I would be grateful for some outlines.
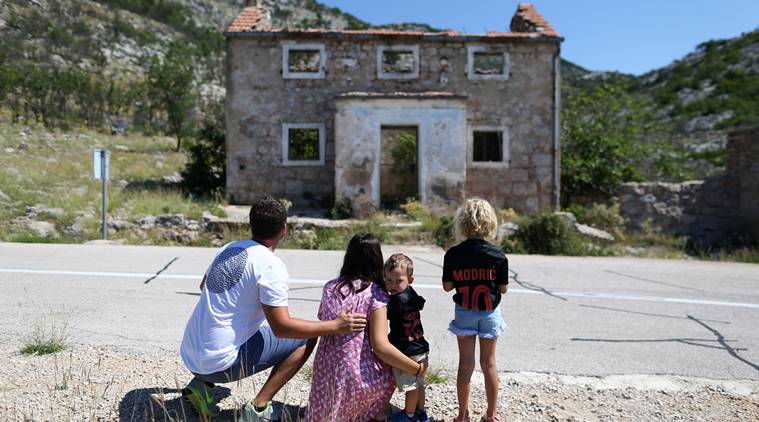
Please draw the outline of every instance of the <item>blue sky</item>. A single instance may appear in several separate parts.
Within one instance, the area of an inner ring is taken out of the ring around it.
[[[562,57],[591,70],[615,70],[628,73],[639,74],[664,66],[692,51],[699,44],[707,40],[734,37],[759,27],[759,0],[534,0],[535,7],[565,38],[562,48]],[[519,1],[501,0],[320,0],[325,4],[339,8],[373,24],[406,21],[424,22],[434,26],[475,33],[491,30],[506,30]]]

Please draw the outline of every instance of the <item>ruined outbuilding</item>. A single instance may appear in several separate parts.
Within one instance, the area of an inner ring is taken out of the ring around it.
[[[560,36],[530,4],[519,5],[508,32],[469,34],[454,32],[433,33],[380,30],[273,29],[266,7],[246,7],[225,32],[227,40],[227,192],[235,203],[249,203],[262,194],[288,198],[296,208],[330,208],[335,202],[350,201],[354,214],[359,216],[413,197],[434,208],[450,208],[466,197],[481,196],[500,206],[531,213],[557,206],[559,188],[558,109]]]

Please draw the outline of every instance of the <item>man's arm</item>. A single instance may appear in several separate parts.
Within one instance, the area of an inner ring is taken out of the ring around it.
[[[448,292],[454,289],[454,283],[452,282],[444,281],[443,283],[443,287],[444,291]]]
[[[311,321],[291,317],[287,306],[273,306],[261,304],[266,318],[275,336],[282,338],[294,338],[298,339],[319,337],[324,335],[341,334],[346,334],[353,332],[362,331],[366,326],[366,317],[361,314],[349,314],[344,310],[339,314],[336,319],[329,321]]]
[[[201,281],[199,288],[200,291],[202,291],[204,287],[206,280],[207,275],[204,274],[204,275]]]

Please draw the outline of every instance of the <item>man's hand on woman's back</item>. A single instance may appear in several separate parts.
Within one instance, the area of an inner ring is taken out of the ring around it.
[[[367,324],[366,316],[362,314],[357,314],[349,313],[345,310],[342,310],[337,316],[334,321],[336,324],[336,334],[347,334],[364,330]]]

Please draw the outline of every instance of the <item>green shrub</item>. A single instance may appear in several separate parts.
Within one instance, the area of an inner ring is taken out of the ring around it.
[[[453,231],[453,217],[445,216],[440,218],[437,226],[434,230],[434,236],[436,245],[443,248],[447,248],[452,245],[455,240],[455,237]]]
[[[504,208],[497,211],[499,223],[512,222],[516,222],[520,218],[518,213],[512,208]]]
[[[222,112],[209,114],[204,121],[198,135],[198,139],[191,143],[188,148],[188,162],[182,173],[184,187],[193,194],[206,197],[213,197],[223,195],[226,181],[226,162],[224,120]]]
[[[521,246],[526,251],[531,254],[556,255],[583,255],[584,253],[581,240],[569,223],[559,216],[551,213],[543,213],[531,218],[526,219],[521,221],[518,229],[513,238],[522,245]]]
[[[49,331],[45,330],[40,323],[37,325],[34,332],[24,345],[20,351],[23,354],[33,354],[42,355],[56,353],[63,350],[66,346],[67,330],[67,324],[65,323],[60,326],[56,326],[53,322]]]
[[[594,204],[587,208],[582,215],[576,215],[579,222],[605,231],[611,234],[617,239],[622,239],[624,236],[624,219],[620,213],[620,204],[616,202],[609,206],[602,204]]]
[[[425,207],[422,203],[414,199],[410,199],[405,203],[399,206],[411,220],[423,222],[427,219],[431,218],[432,214],[430,210]]]
[[[524,247],[519,241],[513,238],[509,237],[505,237],[500,241],[500,246],[504,253],[511,254],[524,254],[529,253]]]
[[[347,198],[343,198],[343,199],[335,203],[330,212],[332,219],[347,219],[351,217],[353,212],[352,207],[351,201]]]

